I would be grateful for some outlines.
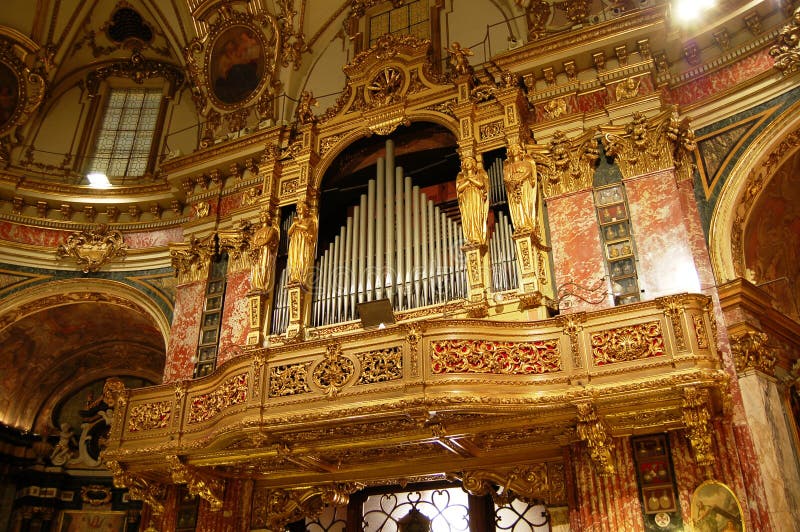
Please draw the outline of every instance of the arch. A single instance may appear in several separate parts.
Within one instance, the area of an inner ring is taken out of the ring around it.
[[[168,344],[170,329],[170,322],[159,306],[144,293],[122,282],[102,279],[68,279],[37,285],[23,290],[6,298],[0,306],[0,330],[4,329],[20,319],[47,308],[72,304],[80,302],[99,302],[127,307],[145,314],[152,320],[164,339],[165,350]]]
[[[776,170],[800,148],[800,102],[797,102],[783,112],[760,133],[733,167],[721,191],[712,215],[708,238],[710,255],[717,283],[724,283],[745,275],[743,241],[744,231],[753,206]]]

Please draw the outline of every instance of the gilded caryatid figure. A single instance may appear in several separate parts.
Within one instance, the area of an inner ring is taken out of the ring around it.
[[[462,221],[462,228],[465,239],[469,244],[478,245],[485,245],[487,240],[487,219],[489,207],[488,200],[488,174],[479,164],[475,157],[465,156],[462,160],[462,171],[457,175],[456,186],[457,194]]]
[[[536,221],[537,195],[537,179],[535,163],[522,146],[513,145],[508,148],[507,157],[504,163],[503,174],[510,214],[515,233],[530,232],[534,230]]]
[[[288,231],[289,242],[288,257],[288,283],[304,285],[308,278],[308,272],[313,260],[314,241],[317,231],[317,222],[305,203],[300,201],[297,206],[296,216]]]
[[[274,267],[276,254],[279,241],[279,232],[274,223],[272,214],[267,210],[262,210],[260,216],[260,225],[254,234],[252,239],[253,255],[253,263],[251,273],[251,286],[254,290],[263,291],[268,290]]]

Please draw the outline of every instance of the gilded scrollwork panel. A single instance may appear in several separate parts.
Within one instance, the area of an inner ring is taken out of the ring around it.
[[[169,427],[172,413],[172,401],[160,401],[158,402],[140,404],[132,406],[128,414],[128,431],[131,432],[145,431]]]
[[[431,369],[434,374],[459,373],[480,373],[514,375],[533,375],[557,372],[562,370],[561,357],[558,338],[525,342],[478,340],[433,340],[430,345]]]
[[[660,321],[649,322],[599,331],[591,334],[591,345],[593,362],[595,366],[599,366],[622,362],[627,362],[666,355],[665,342]]]
[[[306,393],[310,393],[311,390],[308,384],[310,362],[302,362],[304,363],[290,364],[271,367],[269,375],[269,397],[282,397]]]
[[[225,409],[246,402],[248,394],[249,376],[247,372],[232,376],[224,381],[214,390],[210,392],[196,395],[191,398],[188,418],[188,423],[197,423],[210,420]]]
[[[403,375],[403,368],[402,351],[400,347],[396,346],[383,349],[360,353],[357,356],[361,369],[359,377],[356,384],[370,384],[401,379]]]

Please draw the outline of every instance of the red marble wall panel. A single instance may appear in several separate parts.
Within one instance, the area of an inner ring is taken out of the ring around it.
[[[4,221],[0,223],[0,240],[4,240],[12,242],[36,246],[56,248],[60,244],[65,242],[71,231],[63,231],[32,227]]]
[[[742,505],[748,530],[771,531],[775,529],[776,523],[770,523],[763,485],[758,467],[753,444],[747,426],[735,426],[730,423],[717,420],[713,422],[713,448],[716,461],[707,471],[696,464],[690,445],[683,431],[670,432],[670,443],[683,520],[687,524],[691,523],[690,507],[693,491],[709,477],[726,484],[733,490]]]
[[[774,62],[769,54],[768,47],[761,50],[730,65],[681,85],[671,88],[667,101],[673,103],[681,105],[693,104],[706,98],[711,97],[757,75],[772,69]]]
[[[547,203],[556,287],[569,282],[585,287],[595,287],[606,274],[601,243],[592,192],[587,190],[548,199]],[[597,305],[592,305],[575,298],[571,298],[562,304],[562,311],[569,312],[596,310],[610,306],[610,297]]]
[[[164,383],[172,382],[177,380],[191,378],[194,365],[191,359],[196,355],[200,330],[200,324],[206,288],[206,281],[199,281],[178,286],[177,292],[164,373]]]
[[[573,444],[571,448],[571,460],[577,495],[576,500],[577,508],[570,507],[571,520],[570,525],[572,530],[580,530],[586,532],[616,532],[622,530],[634,532],[644,531],[642,508],[639,497],[631,445],[629,438],[615,438],[614,442],[615,450],[613,457],[615,462],[616,472],[609,476],[598,476],[584,443]]]
[[[235,209],[240,207],[242,203],[242,193],[237,193],[231,195],[225,196],[221,199],[219,203],[219,207],[218,211],[221,218],[229,215],[231,211]]]
[[[575,110],[579,112],[584,113],[602,110],[607,104],[614,101],[613,97],[610,99],[606,90],[597,90],[591,92],[583,93],[578,95],[575,104]]]
[[[183,232],[181,227],[176,227],[153,231],[124,233],[124,240],[130,249],[136,249],[156,247],[165,247],[172,243],[179,243],[184,242]]]
[[[645,290],[642,299],[652,299],[656,297],[683,292],[696,293],[700,291],[700,285],[693,255],[688,240],[688,233],[674,175],[672,169],[624,180],[631,213],[632,231],[636,242],[640,287]]]
[[[236,351],[233,346],[244,345],[249,328],[249,312],[247,294],[250,290],[249,269],[228,273],[220,337],[220,347],[218,357],[218,365],[235,356]]]
[[[233,532],[250,529],[242,527],[243,523],[249,523],[249,519],[244,519],[248,516],[243,510],[242,499],[248,499],[252,497],[242,497],[250,490],[245,490],[245,481],[239,480],[227,480],[224,491],[222,510],[212,511],[209,503],[201,498],[200,502],[196,530],[200,531]]]

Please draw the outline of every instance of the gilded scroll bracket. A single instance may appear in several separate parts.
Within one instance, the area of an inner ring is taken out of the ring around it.
[[[106,465],[112,474],[114,486],[118,488],[127,488],[129,492],[130,497],[135,500],[142,500],[151,507],[153,514],[160,515],[164,513],[164,506],[160,501],[164,496],[164,488],[162,485],[145,480],[139,476],[123,469],[122,465],[117,460],[106,461]]]
[[[304,518],[314,518],[318,516],[326,505],[348,505],[349,495],[360,488],[355,484],[333,484],[300,489],[266,489],[256,494],[253,511],[253,524],[273,532],[283,531],[288,523]]]
[[[185,465],[177,455],[168,455],[167,460],[170,469],[172,480],[177,484],[186,484],[191,495],[201,497],[209,503],[212,511],[217,511],[221,510],[223,505],[222,494],[224,490],[224,486],[223,482],[208,475],[200,472],[197,468]]]
[[[683,420],[687,436],[694,451],[696,463],[702,466],[709,466],[715,462],[712,447],[711,418],[709,400],[709,393],[707,389],[701,389],[694,386],[688,386],[683,389],[683,398],[682,402]]]
[[[591,458],[598,473],[602,476],[607,476],[615,473],[615,467],[612,455],[614,448],[613,442],[606,424],[597,414],[594,404],[590,402],[576,403],[578,415],[578,420],[576,428],[579,438],[586,443]]]
[[[741,373],[752,369],[769,376],[774,376],[774,368],[776,363],[776,359],[773,349],[768,346],[768,337],[766,333],[751,330],[731,337],[731,351],[733,355],[737,372]]]

